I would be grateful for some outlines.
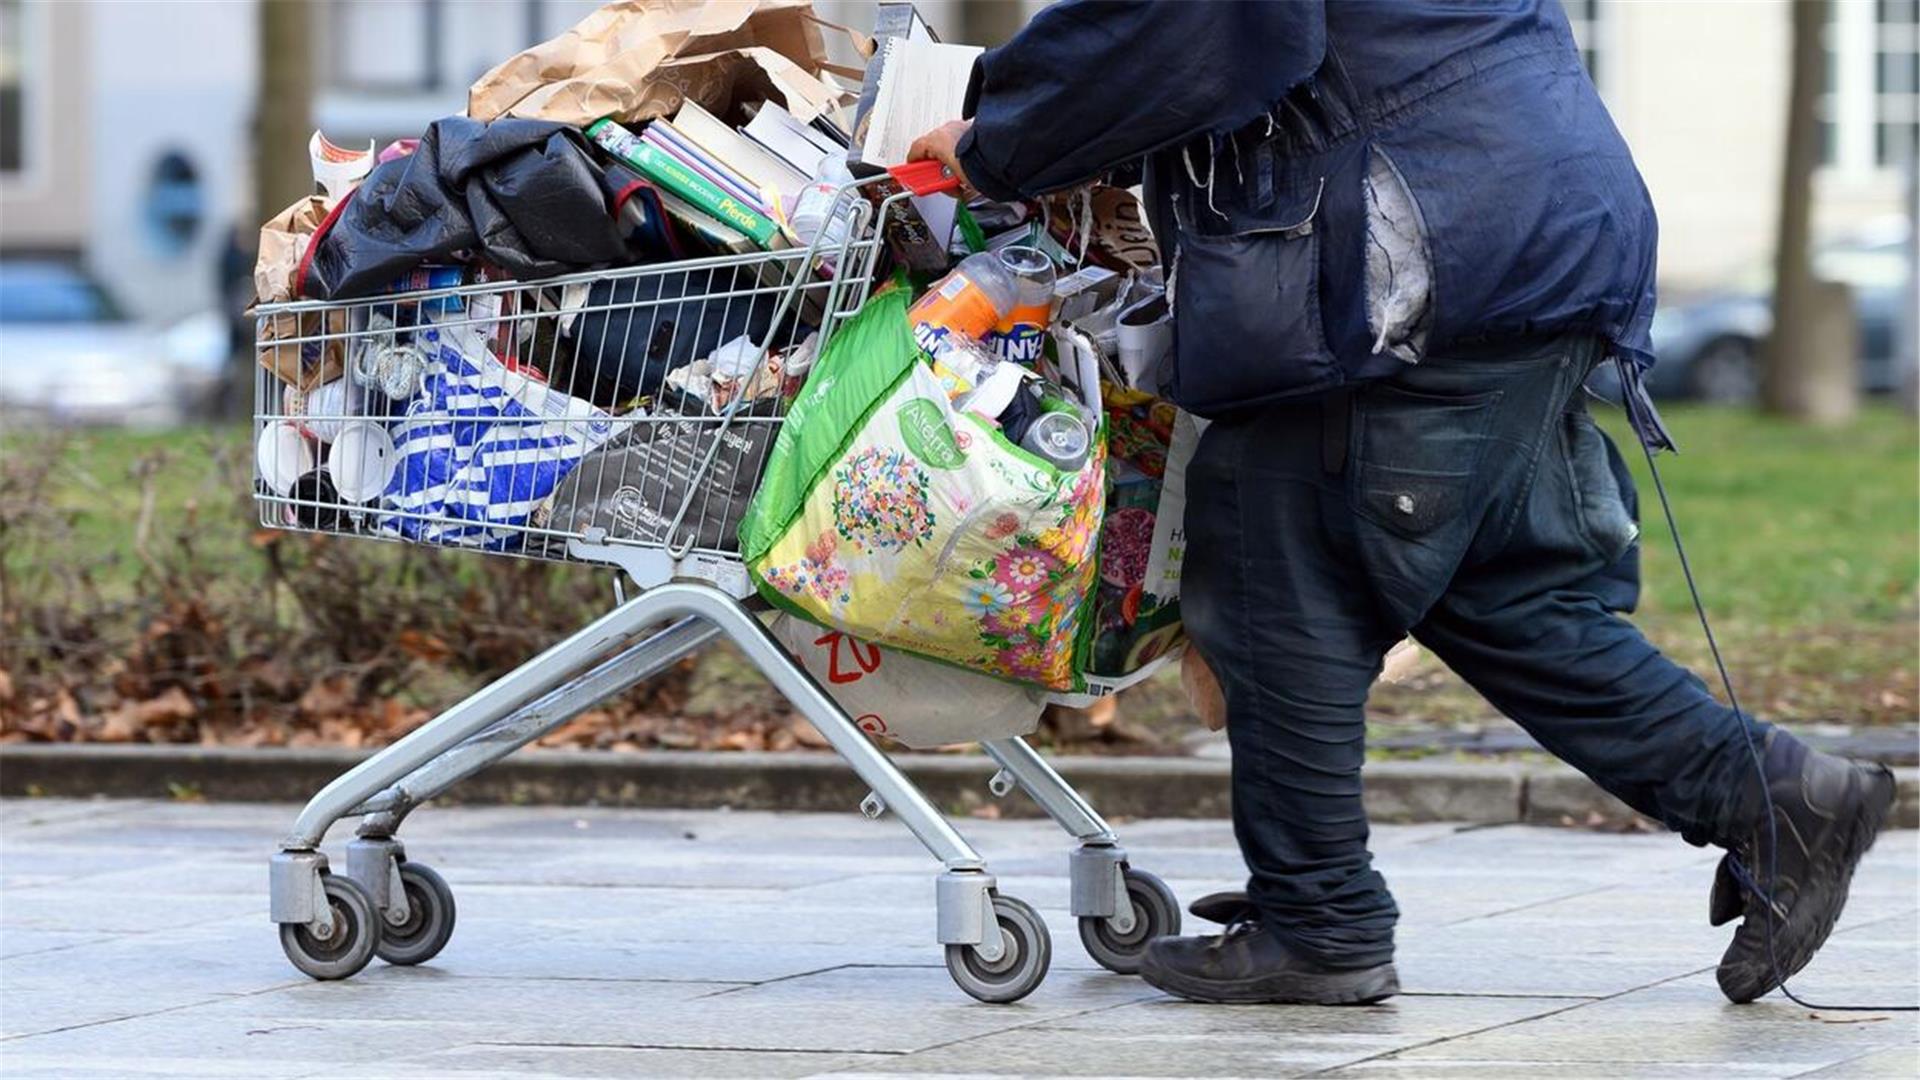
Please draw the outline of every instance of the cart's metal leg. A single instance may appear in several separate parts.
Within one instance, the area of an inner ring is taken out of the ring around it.
[[[613,656],[582,676],[546,694],[426,764],[349,812],[365,816],[357,832],[361,837],[390,837],[413,809],[567,722],[580,712],[653,677],[720,635],[717,626],[690,615]],[[361,881],[378,900],[377,886]]]
[[[982,742],[982,749],[1057,823],[1071,835],[1087,844],[1113,844],[1117,838],[1098,813],[1020,736]]]
[[[984,864],[982,859],[928,800],[807,673],[794,662],[770,631],[738,604],[728,601],[724,614],[716,613],[715,620],[747,657],[815,727],[886,807],[950,870],[980,869]]]
[[[389,747],[334,780],[311,799],[282,843],[283,851],[313,850],[333,823],[367,799],[531,701],[564,683],[581,667],[601,657],[645,627],[663,620],[676,596],[671,585],[636,597],[449,709]]]
[[[937,894],[941,940],[945,943],[979,945],[983,958],[999,949],[998,935],[988,941],[990,894],[995,884],[979,855],[925,797],[782,648],[769,631],[732,597],[709,585],[674,582],[652,588],[493,683],[329,784],[303,810],[273,863],[271,908],[276,921],[308,921],[324,914],[313,911],[322,859],[290,857],[313,853],[329,827],[350,810],[565,682],[574,671],[602,656],[646,626],[666,619],[703,618],[725,633],[818,730],[869,787],[945,867]]]
[[[350,841],[346,848],[346,874],[366,889],[376,910],[381,911],[389,924],[399,926],[407,922],[409,906],[404,887],[399,882],[399,865],[405,858],[404,847],[400,841],[389,836],[370,837],[362,836]]]
[[[1001,773],[1026,792],[1062,828],[1082,843],[1070,856],[1071,911],[1075,915],[1113,918],[1117,932],[1126,933],[1133,929],[1132,905],[1121,901],[1126,895],[1124,875],[1126,856],[1114,833],[1093,807],[1020,736],[982,742],[982,749],[1001,767]]]

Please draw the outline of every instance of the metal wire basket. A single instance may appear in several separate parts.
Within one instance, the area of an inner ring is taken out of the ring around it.
[[[612,549],[652,552],[686,574],[742,586],[735,530],[808,365],[869,293],[882,246],[882,226],[905,192],[871,204],[849,184],[835,203],[845,227],[837,244],[723,256],[521,282],[445,283],[436,269],[423,269],[392,294],[346,302],[296,302],[262,306],[256,311],[255,492],[262,526],[460,548],[525,558],[628,562]]]

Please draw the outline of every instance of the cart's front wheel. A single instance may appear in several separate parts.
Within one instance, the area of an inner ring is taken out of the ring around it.
[[[1127,901],[1132,907],[1133,925],[1126,933],[1117,932],[1108,917],[1086,916],[1078,920],[1079,934],[1088,954],[1105,969],[1123,974],[1139,973],[1147,945],[1155,938],[1177,934],[1181,924],[1181,914],[1174,894],[1162,880],[1148,872],[1126,868],[1124,874]]]
[[[408,907],[408,916],[403,923],[396,925],[390,922],[383,927],[376,952],[382,960],[395,965],[416,965],[431,959],[445,947],[454,929],[456,910],[452,890],[439,874],[423,864],[400,862],[399,873]]]
[[[332,931],[324,937],[317,935],[308,924],[290,923],[280,925],[280,937],[284,952],[296,968],[315,979],[330,980],[348,978],[361,970],[372,960],[380,940],[380,918],[369,896],[358,883],[343,876],[323,872],[322,881],[332,920]]]
[[[946,965],[954,981],[969,995],[988,1003],[1010,1003],[1025,997],[1045,979],[1051,961],[1051,939],[1045,923],[1033,908],[1020,900],[995,894],[992,898],[993,909],[1003,940],[1003,955],[992,963],[984,960],[972,945],[950,944],[946,947]]]

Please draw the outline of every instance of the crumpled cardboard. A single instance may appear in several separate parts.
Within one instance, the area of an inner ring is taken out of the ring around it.
[[[348,327],[344,309],[336,309],[323,316],[317,312],[278,315],[257,320],[256,356],[259,363],[284,382],[304,391],[340,377],[345,372],[345,337],[320,340],[321,335],[344,335]],[[255,306],[297,299],[293,282],[309,242],[336,202],[318,194],[302,198],[266,222],[260,230],[257,261],[254,272]],[[315,339],[292,344],[303,337]]]
[[[337,308],[323,313],[280,314],[257,320],[256,355],[258,362],[282,381],[304,392],[341,377],[346,371],[347,319],[345,310]]]
[[[607,116],[628,124],[673,114],[688,97],[717,114],[725,112],[738,96],[754,100],[775,93],[796,117],[806,122],[851,95],[819,77],[832,66],[810,0],[733,0],[721,4],[700,0],[617,0],[606,4],[561,35],[519,53],[484,74],[469,90],[468,116],[485,121],[504,116],[542,119],[584,126]],[[742,82],[757,83],[754,93],[743,93]]]

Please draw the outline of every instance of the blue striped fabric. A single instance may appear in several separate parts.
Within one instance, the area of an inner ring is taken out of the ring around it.
[[[405,513],[383,516],[380,530],[423,543],[508,551],[518,548],[535,507],[550,496],[562,478],[612,433],[610,414],[509,370],[489,353],[482,337],[470,327],[424,327],[414,341],[429,357],[423,392],[411,400],[392,432],[397,457],[395,472],[382,496],[382,508]]]

